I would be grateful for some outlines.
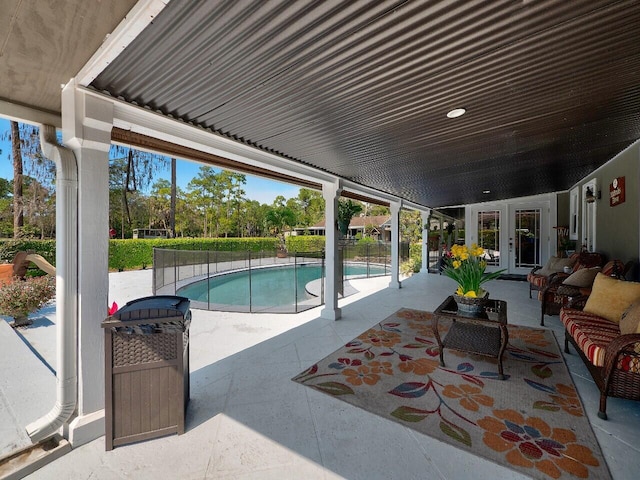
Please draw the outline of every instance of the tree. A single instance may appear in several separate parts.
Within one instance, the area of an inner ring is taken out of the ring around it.
[[[23,205],[23,211],[25,220],[25,224],[22,228],[22,234],[25,236],[38,236],[42,239],[54,236],[55,228],[55,196],[52,190],[48,189],[37,180],[28,176],[24,176]]]
[[[246,184],[246,175],[225,170],[223,170],[216,175],[216,179],[223,196],[221,204],[221,212],[220,219],[221,231],[226,238],[230,234],[235,234],[239,237],[239,230],[241,211],[240,205],[244,199],[245,192],[242,186]]]
[[[148,200],[149,204],[150,223],[149,228],[156,227],[169,230],[173,232],[171,224],[172,220],[172,204],[174,200],[172,194],[173,187],[170,182],[164,179],[159,179],[153,186]]]
[[[14,179],[13,186],[13,196],[14,200],[13,204],[14,220],[13,226],[14,230],[14,238],[18,238],[21,234],[21,230],[24,225],[23,206],[23,167],[21,151],[21,147],[20,132],[18,122],[11,121],[12,159],[13,157],[13,175]]]
[[[169,221],[171,233],[171,237],[174,238],[176,237],[176,208],[177,186],[176,163],[176,158],[171,158],[171,182],[170,205],[170,214]]]
[[[113,177],[117,177],[117,183],[119,187],[122,198],[123,216],[124,222],[130,231],[133,224],[132,215],[130,211],[130,203],[129,194],[135,192],[139,192],[147,188],[152,182],[157,171],[166,166],[167,158],[161,155],[134,149],[129,147],[118,145],[112,145],[109,155],[111,159],[110,168],[110,182]]]
[[[20,237],[24,225],[24,205],[23,194],[24,186],[23,175],[27,172],[44,185],[50,184],[55,172],[53,163],[44,158],[40,146],[38,128],[27,124],[10,121],[10,129],[0,135],[2,139],[11,141],[11,152],[10,159],[12,163],[14,172],[13,193],[13,237]]]
[[[422,238],[422,221],[421,212],[414,210],[401,210],[399,224],[401,240],[411,243],[419,243]]]
[[[13,231],[13,226],[12,201],[12,193],[13,187],[11,182],[4,178],[0,178],[0,236],[5,237],[11,236]]]
[[[190,191],[188,196],[189,200],[193,202],[202,216],[203,227],[202,229],[204,237],[218,236],[219,228],[219,208],[222,196],[220,187],[217,180],[217,175],[213,167],[201,166],[197,177],[191,180],[187,186]]]
[[[295,212],[297,220],[297,226],[302,227],[307,227],[315,224],[322,220],[324,216],[324,209],[325,203],[321,193],[317,191],[304,188],[301,188],[297,197],[291,198],[286,201],[286,205]]]
[[[285,250],[284,229],[287,227],[293,228],[296,223],[296,219],[294,211],[286,205],[286,199],[282,196],[277,196],[272,205],[266,213],[265,219],[268,225],[271,229],[271,233],[278,237],[280,250]]]
[[[270,207],[265,204],[261,204],[257,201],[253,200],[247,200],[244,204],[245,207],[244,212],[244,222],[245,220],[244,229],[247,236],[254,237],[264,236],[267,232],[267,224],[266,217]]]
[[[375,216],[390,215],[390,211],[389,207],[384,206],[380,205],[372,205],[369,213],[371,216]]]
[[[339,200],[338,205],[337,215],[337,219],[338,227],[343,236],[347,235],[351,219],[362,211],[362,207],[359,202],[354,202],[350,199],[346,200]]]

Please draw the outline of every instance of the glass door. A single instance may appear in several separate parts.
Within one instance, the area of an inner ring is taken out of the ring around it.
[[[513,229],[510,235],[509,242],[510,258],[510,273],[524,273],[528,272],[535,266],[541,264],[541,208],[521,209],[517,208],[513,210]]]
[[[500,265],[500,250],[501,214],[500,210],[488,210],[486,211],[479,211],[477,216],[478,220],[477,226],[478,236],[478,245],[485,250],[485,259],[489,267],[496,267]]]
[[[557,206],[553,195],[545,195],[534,198],[525,198],[514,201],[479,204],[468,209],[466,216],[468,226],[465,239],[468,244],[476,243],[485,250],[485,257],[489,271],[505,269],[505,274],[526,275],[533,267],[546,263],[551,252],[555,250],[555,236],[551,238],[552,226],[556,220],[555,210]]]

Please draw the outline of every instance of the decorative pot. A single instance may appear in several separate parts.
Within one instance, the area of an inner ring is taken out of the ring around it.
[[[13,317],[14,319],[12,324],[11,325],[13,328],[18,327],[31,325],[34,322],[28,318],[28,315],[17,315]]]
[[[454,293],[453,297],[456,302],[459,314],[464,315],[471,315],[469,316],[477,315],[483,312],[489,296],[489,292],[482,290],[482,295],[478,297],[467,297],[459,295]]]

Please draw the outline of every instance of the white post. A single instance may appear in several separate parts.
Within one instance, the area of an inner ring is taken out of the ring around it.
[[[336,180],[335,182],[323,182],[323,187],[322,191],[325,202],[325,306],[321,313],[321,317],[337,320],[341,317],[341,311],[338,305],[338,286],[341,279],[338,278],[340,271],[336,262],[340,261],[338,249],[338,233],[336,224],[338,203],[342,188],[340,181]]]
[[[422,258],[421,273],[428,273],[429,269],[429,261],[428,254],[429,256],[428,243],[429,227],[428,223],[430,214],[430,210],[421,211],[422,231]]]
[[[111,102],[97,98],[77,89],[73,80],[63,89],[62,103],[63,144],[74,151],[78,166],[78,230],[79,234],[78,249],[78,392],[77,415],[68,428],[68,438],[74,447],[92,440],[104,434],[104,335],[100,323],[107,316],[108,287],[108,249],[109,167],[108,154],[111,143],[111,133],[113,118],[113,106]]]
[[[399,243],[400,239],[399,230],[399,216],[402,205],[402,200],[390,203],[391,217],[391,280],[389,286],[393,288],[401,288],[401,283],[399,279]]]

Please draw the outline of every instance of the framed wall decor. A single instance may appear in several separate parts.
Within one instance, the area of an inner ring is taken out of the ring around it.
[[[612,207],[616,206],[625,202],[625,176],[615,178],[609,186],[609,194],[610,206]]]

